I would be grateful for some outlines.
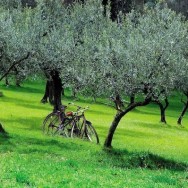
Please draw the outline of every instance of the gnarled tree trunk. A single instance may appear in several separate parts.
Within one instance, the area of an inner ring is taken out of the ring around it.
[[[102,4],[104,8],[104,16],[106,16],[106,7],[108,4],[109,2],[110,4],[110,15],[111,13],[110,17],[112,21],[117,21],[119,12],[122,11],[120,12],[126,13],[130,12],[133,6],[133,2],[130,0],[123,1],[115,0],[103,0],[102,3]]]
[[[161,119],[160,120],[161,122],[166,124],[167,122],[166,121],[166,117],[165,113],[167,108],[168,108],[169,104],[167,97],[164,102],[166,103],[163,105],[162,102],[158,101],[154,101],[158,106],[159,104],[160,109],[160,113]]]
[[[21,0],[22,6],[23,7],[29,7],[34,8],[38,5],[37,4],[36,0]]]
[[[183,109],[178,119],[177,123],[180,125],[182,124],[182,120],[188,108],[188,93],[183,93],[185,94],[187,98],[186,102],[181,101],[185,104],[184,105]]]
[[[49,101],[53,106],[54,104],[54,111],[60,110],[62,104],[61,101],[61,96],[63,91],[61,79],[59,75],[59,72],[55,70],[51,71],[50,71],[48,80],[46,84],[45,93],[42,99],[41,100],[42,103],[44,103],[48,102],[48,98],[49,100]]]
[[[122,112],[117,112],[113,121],[111,125],[107,136],[105,140],[104,146],[108,148],[110,148],[112,145],[111,146],[113,138],[113,137],[116,129],[121,119],[125,114]]]
[[[130,101],[129,105],[133,104],[135,101],[135,95],[133,93],[130,97]]]
[[[62,86],[61,77],[60,79],[59,72],[57,71],[52,71],[51,74],[53,82],[54,90],[54,98],[53,96],[54,100],[54,111],[60,110],[61,108],[62,103],[61,102]]]
[[[0,133],[6,133],[1,123],[0,124]]]
[[[181,12],[182,14],[186,16],[187,20],[188,18],[188,1],[186,0],[166,0],[167,3],[169,8],[172,8],[170,9],[174,10],[179,13]]]
[[[127,107],[126,106],[125,110],[119,111],[118,110],[111,125],[107,136],[105,140],[104,147],[110,148],[112,145],[113,136],[118,125],[122,117],[125,116],[125,115],[136,107],[140,106],[144,106],[150,103],[151,102],[151,98],[146,98],[144,101],[140,102],[135,102]]]
[[[49,99],[50,104],[54,105],[52,104],[54,104],[53,99],[54,93],[53,95],[54,89],[53,80],[49,80],[51,79],[47,80],[46,85],[45,92],[43,98],[41,100],[42,103],[47,103]]]

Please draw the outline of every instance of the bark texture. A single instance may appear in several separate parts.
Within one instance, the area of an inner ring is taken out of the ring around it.
[[[106,16],[106,7],[108,4],[109,2],[110,4],[110,13],[111,13],[110,17],[112,21],[117,21],[118,17],[118,15],[120,11],[125,14],[126,13],[130,12],[133,6],[133,4],[132,0],[125,0],[127,1],[119,0],[103,0],[102,3],[102,4],[104,8],[104,16]]]
[[[54,89],[54,93],[53,91],[54,97],[53,96],[54,100],[54,111],[57,111],[61,109],[61,104],[62,106],[61,100],[62,88],[62,84],[61,79],[59,75],[59,72],[57,71],[52,71],[51,75],[52,77]]]
[[[104,147],[110,148],[111,146],[112,148],[112,142],[115,131],[122,117],[126,115],[129,112],[135,108],[139,106],[144,106],[150,103],[151,102],[151,98],[148,98],[143,101],[141,102],[136,102],[132,104],[125,108],[125,110],[119,111],[118,110],[111,125],[107,136],[105,140]]]
[[[0,124],[0,133],[6,133],[1,123]]]
[[[28,7],[35,8],[37,6],[37,2],[34,0],[21,0],[22,6],[23,7]]]
[[[20,64],[21,63],[25,60],[29,58],[30,56],[30,52],[28,52],[26,56],[19,60],[12,63],[12,64],[6,72],[0,77],[0,81],[7,76],[10,72],[11,71],[15,68],[15,66]],[[8,61],[10,62],[9,58]]]
[[[186,102],[181,101],[185,104],[184,105],[183,109],[178,119],[177,123],[180,125],[182,124],[182,120],[188,108],[188,93],[185,93],[186,97],[187,97]]]
[[[42,99],[41,100],[42,103],[47,103],[49,98],[49,102],[54,106],[54,110],[52,111],[57,111],[61,109],[61,104],[62,106],[61,100],[61,96],[63,92],[62,82],[60,76],[59,77],[59,72],[56,70],[52,70],[48,75],[46,72],[46,75],[48,79],[46,84],[45,93]]]
[[[173,10],[174,10],[179,13],[181,12],[181,13],[185,15],[188,20],[188,0],[166,0],[169,7],[170,8]]]
[[[54,93],[54,89],[53,80],[49,80],[51,79],[47,80],[46,85],[45,92],[43,98],[41,100],[42,103],[47,103],[49,100],[50,104],[54,105],[52,104],[54,104],[53,99]]]
[[[153,101],[158,105],[159,105],[160,110],[160,114],[161,118],[160,120],[161,122],[166,124],[167,122],[166,121],[166,117],[165,113],[167,108],[168,108],[169,104],[167,97],[164,102],[166,103],[163,105],[162,102],[158,101]]]

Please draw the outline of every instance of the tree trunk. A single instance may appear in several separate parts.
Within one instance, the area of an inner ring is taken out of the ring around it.
[[[56,111],[61,109],[61,104],[62,106],[61,100],[61,96],[63,91],[61,79],[59,75],[59,72],[55,70],[51,71],[50,70],[50,75],[49,77],[48,75],[49,79],[46,84],[45,93],[42,99],[41,100],[42,103],[44,103],[48,102],[48,98],[49,98],[49,102],[54,105],[54,110],[52,111]]]
[[[17,87],[21,87],[21,84],[20,86],[22,79],[21,81],[21,77],[20,77],[18,69],[16,67],[14,68],[15,78],[15,83]]]
[[[57,71],[52,71],[51,74],[53,82],[54,88],[54,98],[53,96],[54,100],[54,111],[57,111],[61,109],[61,104],[62,106],[61,100],[62,88],[62,84],[61,79],[59,75],[59,72]]]
[[[114,98],[113,96],[110,97],[112,101],[113,101],[115,105],[115,109],[118,111],[121,111],[122,107],[124,107],[124,105],[122,100],[118,92],[116,90],[116,94]]]
[[[167,122],[166,121],[166,117],[165,113],[167,108],[169,105],[168,99],[166,97],[165,101],[165,105],[164,107],[162,103],[159,103],[161,114],[161,122],[166,124]]]
[[[45,93],[42,99],[41,100],[42,103],[47,103],[49,99],[50,104],[54,105],[52,104],[54,104],[53,99],[54,93],[53,95],[54,91],[53,80],[47,80],[46,84]]]
[[[65,96],[65,90],[62,84],[62,96]]]
[[[181,13],[185,15],[188,20],[188,1],[186,0],[166,0],[167,3],[170,9],[171,8],[173,10],[174,10],[179,13],[181,12]]]
[[[188,94],[187,96],[187,100],[185,104],[184,103],[184,107],[181,113],[181,114],[178,119],[177,123],[180,125],[181,125],[183,117],[185,114],[188,108]]]
[[[22,6],[22,7],[26,8],[25,7],[35,8],[37,6],[37,2],[34,0],[21,0]]]
[[[30,56],[30,52],[28,52],[26,56],[19,60],[13,63],[4,74],[0,77],[0,81],[6,77],[10,72],[11,71],[15,68],[15,66],[21,63],[25,60],[29,58]],[[10,59],[7,60],[10,62]]]
[[[119,11],[118,8],[118,1],[116,0],[111,0],[111,19],[112,21],[116,21],[118,16]]]
[[[160,119],[161,122],[166,124],[165,110],[163,107],[162,103],[157,104],[159,105],[161,114],[161,121]]]
[[[11,85],[9,83],[8,76],[6,76],[5,79],[5,85],[7,86]]]
[[[115,117],[111,125],[107,136],[104,143],[104,147],[110,148],[111,146],[112,148],[112,144],[113,136],[118,125],[122,117],[126,114],[132,110],[136,107],[140,106],[144,106],[150,103],[151,102],[151,98],[146,98],[144,101],[140,102],[136,102],[127,107],[125,110],[121,111],[119,111],[117,112]]]
[[[73,3],[78,2],[84,4],[85,1],[83,0],[76,0],[78,1],[74,0],[62,0],[62,3],[67,7],[71,5],[73,5]]]
[[[108,0],[103,0],[102,3],[104,11],[103,9],[103,14],[106,18],[106,7],[108,3]]]
[[[159,104],[160,110],[160,117],[161,115],[160,122],[161,122],[166,124],[167,122],[166,121],[166,117],[165,113],[167,108],[169,105],[168,99],[166,97],[165,101],[165,105],[161,104],[163,103],[161,102],[157,100],[158,101],[152,101],[155,102],[158,106]]]
[[[115,117],[111,125],[107,136],[104,144],[105,147],[109,148],[111,147],[112,139],[113,141],[113,136],[118,125],[121,119],[124,115],[123,112],[117,112]]]
[[[134,94],[130,96],[130,104],[129,105],[133,104],[135,101],[135,95]]]
[[[133,7],[138,11],[142,12],[144,5],[144,0],[134,0],[133,3]]]
[[[0,124],[0,133],[6,133],[3,127],[2,126],[1,122]]]
[[[106,15],[106,7],[108,4],[109,2],[110,4],[110,17],[112,21],[117,21],[119,12],[121,11],[125,14],[131,11],[132,7],[132,3],[133,4],[131,0],[122,1],[116,0],[103,0],[102,3],[104,9],[103,13],[105,17]]]

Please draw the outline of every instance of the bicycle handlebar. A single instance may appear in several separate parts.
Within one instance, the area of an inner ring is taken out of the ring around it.
[[[77,107],[78,108],[77,111],[80,110],[85,109],[87,110],[88,109],[90,108],[87,106],[84,108],[74,104],[75,103],[71,102],[69,103],[68,104],[68,105],[72,105]],[[84,110],[84,111],[85,111],[85,110]]]
[[[78,115],[79,113],[83,114],[81,113],[85,113],[83,112],[89,109],[89,107],[84,107],[86,108],[79,109],[75,112],[73,112],[74,115]]]

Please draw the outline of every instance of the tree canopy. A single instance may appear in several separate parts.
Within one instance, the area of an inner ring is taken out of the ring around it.
[[[154,99],[165,99],[175,87],[176,83],[184,78],[187,70],[187,59],[186,52],[188,41],[187,28],[187,23],[181,15],[179,15],[167,8],[161,8],[160,4],[153,8],[145,8],[144,12],[140,13],[133,11],[125,16],[120,14],[121,21],[117,22],[112,22],[110,18],[110,10],[107,9],[107,16],[104,17],[100,1],[88,0],[84,5],[77,3],[70,7],[66,7],[58,0],[46,3],[42,2],[34,9],[20,7],[9,11],[3,11],[0,15],[0,65],[2,78],[16,66],[21,71],[28,76],[32,73],[38,74],[48,71],[58,71],[65,85],[75,87],[85,95],[110,97],[112,95],[119,95],[122,97],[137,97],[135,102],[118,109],[116,116],[111,126],[109,133],[105,142],[106,146],[111,146],[111,142],[116,128],[119,122],[124,115],[136,107],[149,104]]]

